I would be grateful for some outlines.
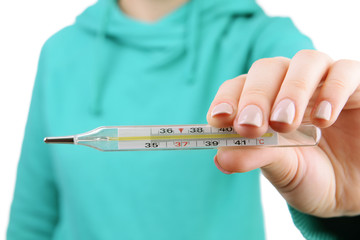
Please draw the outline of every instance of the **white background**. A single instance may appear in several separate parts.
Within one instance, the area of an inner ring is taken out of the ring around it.
[[[48,0],[19,0],[15,1],[0,1],[0,137],[0,239],[5,239],[5,235],[15,181],[16,171],[23,135],[40,49],[47,38],[65,26],[71,24],[79,13],[87,6],[91,4],[96,0],[64,0],[60,1]],[[360,5],[357,0],[299,0],[295,1],[283,0],[258,0],[259,4],[263,7],[268,14],[290,16],[301,30],[312,38],[318,49],[329,54],[333,59],[346,58],[360,60],[360,38],[359,34],[360,14],[358,14]],[[298,230],[294,227],[285,202],[267,181],[262,177],[262,188],[266,222],[267,239],[271,240],[288,239],[303,239]]]

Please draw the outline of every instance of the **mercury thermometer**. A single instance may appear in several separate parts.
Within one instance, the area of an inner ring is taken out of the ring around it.
[[[217,128],[203,124],[197,125],[173,125],[151,126],[106,126],[100,127],[85,133],[70,136],[56,137],[45,137],[44,143],[62,143],[88,146],[101,151],[124,151],[147,150],[176,150],[199,149],[210,149],[222,147],[294,147],[313,146],[317,145],[321,137],[321,133],[320,129],[313,125],[302,125],[295,131],[288,133],[279,133],[269,129],[263,136],[256,138],[246,138],[236,133],[233,127]]]

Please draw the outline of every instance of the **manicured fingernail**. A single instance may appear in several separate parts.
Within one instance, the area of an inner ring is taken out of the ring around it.
[[[211,117],[213,117],[217,115],[224,114],[231,115],[233,113],[233,109],[231,105],[227,103],[221,103],[217,105],[213,108],[213,109],[211,113]]]
[[[263,115],[261,110],[258,106],[254,105],[248,105],[243,109],[239,115],[238,120],[238,124],[243,124],[252,125],[258,127],[259,127],[262,125],[263,119]]]
[[[323,119],[326,120],[330,120],[332,108],[331,103],[327,101],[322,101],[318,106],[315,113],[315,118]]]
[[[232,174],[232,172],[224,170],[219,164],[217,160],[217,156],[214,157],[214,162],[216,166],[219,170],[225,174]]]
[[[270,120],[273,121],[285,123],[290,124],[292,124],[293,121],[295,116],[295,106],[294,102],[289,99],[285,99],[279,102],[271,116]]]

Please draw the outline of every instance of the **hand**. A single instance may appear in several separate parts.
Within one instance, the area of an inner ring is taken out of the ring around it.
[[[254,63],[248,73],[227,81],[222,84],[210,107],[207,117],[209,124],[218,127],[233,126],[238,133],[246,137],[258,137],[265,133],[269,126],[279,132],[287,132],[295,130],[302,122],[310,122],[322,128],[322,138],[318,146],[314,147],[282,148],[256,148],[248,149],[220,148],[214,159],[217,167],[225,173],[246,172],[260,167],[263,174],[277,189],[290,205],[302,212],[321,217],[350,216],[360,214],[360,62],[349,60],[341,60],[334,62],[326,54],[312,50],[302,50],[291,59],[280,57],[259,60]]]

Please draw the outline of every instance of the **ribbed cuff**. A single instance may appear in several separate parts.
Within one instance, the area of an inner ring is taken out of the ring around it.
[[[290,205],[289,208],[293,221],[296,226],[300,231],[305,238],[311,240],[335,240],[342,239],[347,240],[356,239],[360,239],[360,216],[350,217],[321,218],[302,213],[293,208]]]

